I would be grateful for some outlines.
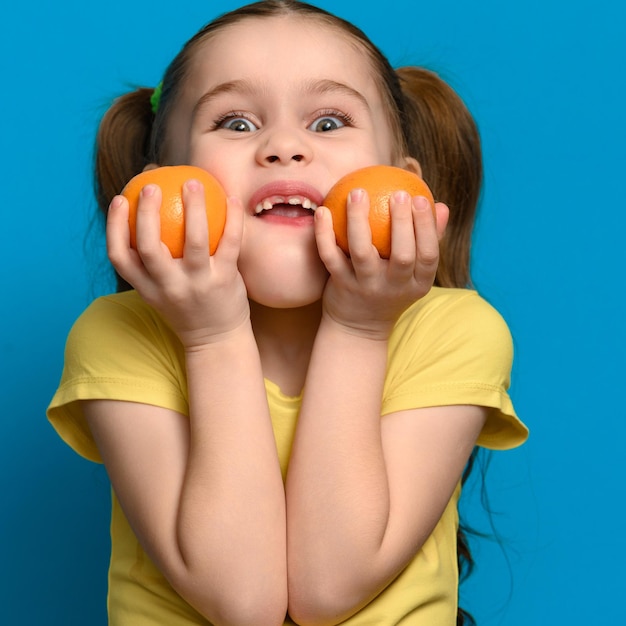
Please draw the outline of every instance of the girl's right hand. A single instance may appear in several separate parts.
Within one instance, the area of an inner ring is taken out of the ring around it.
[[[156,185],[148,185],[141,191],[137,213],[137,250],[130,247],[129,212],[128,202],[124,196],[115,196],[109,207],[106,232],[108,257],[118,273],[137,290],[140,295],[164,317],[187,349],[218,341],[243,325],[249,318],[249,306],[245,285],[237,267],[243,229],[243,206],[237,198],[229,198],[226,224],[223,236],[214,255],[209,255],[209,241],[203,188],[198,180],[188,180],[183,187],[183,202],[185,209],[185,240],[183,258],[173,258],[165,245],[160,241],[160,221],[161,189]]]
[[[141,193],[137,218],[137,249],[131,249],[127,199],[118,196],[111,203],[107,225],[108,256],[121,276],[164,318],[182,342],[184,350],[184,379],[170,379],[170,369],[161,372],[160,349],[146,353],[148,382],[173,386],[158,397],[180,392],[180,384],[186,385],[184,412],[138,400],[89,400],[83,403],[84,414],[128,523],[144,550],[175,591],[213,624],[282,624],[287,608],[286,538],[284,490],[257,344],[252,331],[246,290],[237,266],[243,228],[243,208],[239,200],[229,200],[224,234],[213,257],[209,255],[208,233],[203,190],[198,182],[188,181],[182,190],[186,217],[186,236],[182,258],[173,258],[160,238],[161,191],[152,184]],[[139,329],[138,345],[143,345],[145,334]]]

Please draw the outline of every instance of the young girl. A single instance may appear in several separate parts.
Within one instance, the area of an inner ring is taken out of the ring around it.
[[[62,437],[79,453],[106,466],[113,488],[108,608],[111,624],[122,626],[211,624],[269,626],[274,624],[447,625],[457,624],[457,505],[462,474],[476,444],[498,450],[519,445],[528,436],[507,395],[512,353],[509,333],[500,316],[468,286],[469,242],[481,176],[479,140],[473,121],[455,93],[433,74],[415,67],[395,71],[363,33],[335,16],[294,0],[268,0],[234,11],[209,24],[188,42],[166,71],[161,90],[139,89],[119,99],[105,115],[97,138],[97,199],[107,215],[107,251],[119,278],[119,293],[96,300],[78,320],[69,336],[62,382],[49,408],[49,418]],[[225,233],[215,254],[209,257],[202,188],[192,179],[183,188],[187,220],[184,257],[173,260],[159,239],[160,188],[147,185],[140,200],[136,251],[129,246],[128,205],[117,193],[131,177],[148,166],[191,163],[216,175],[230,197]],[[336,246],[329,211],[320,205],[328,190],[344,174],[370,164],[393,164],[422,174],[440,201],[434,216],[425,199],[398,192],[392,199],[392,252],[389,260],[381,259],[370,241],[367,194],[354,189],[349,205],[349,257]]]

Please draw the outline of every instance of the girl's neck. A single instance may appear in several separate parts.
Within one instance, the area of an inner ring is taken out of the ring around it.
[[[260,355],[264,376],[279,386],[282,392],[291,396],[299,395],[303,387],[313,345],[321,317],[321,302],[294,309],[277,309],[269,308],[250,301],[252,325]]]

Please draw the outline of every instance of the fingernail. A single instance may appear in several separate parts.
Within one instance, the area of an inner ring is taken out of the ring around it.
[[[122,197],[118,195],[113,198],[110,204],[110,208],[115,208],[120,207],[123,201]]]
[[[413,198],[413,207],[417,210],[418,210],[422,211],[427,209],[428,207],[428,201],[425,197],[421,196],[416,196],[418,197]]]
[[[186,182],[186,186],[189,191],[194,192],[200,189],[200,182],[195,179],[191,179]]]
[[[152,184],[147,184],[142,190],[142,195],[145,197],[149,197],[153,196],[156,190],[156,186]]]
[[[350,192],[350,201],[353,202],[358,202],[362,200],[364,196],[364,192],[365,193],[363,189],[355,189]]]
[[[410,197],[408,193],[406,191],[398,190],[400,191],[395,191],[393,194],[394,200],[398,203],[404,204],[409,202]]]

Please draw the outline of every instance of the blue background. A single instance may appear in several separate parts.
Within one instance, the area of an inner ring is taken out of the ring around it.
[[[624,39],[625,10],[613,0],[500,2],[496,0],[422,2],[399,0],[384,5],[340,0],[320,2],[365,29],[396,65],[417,63],[438,71],[460,93],[478,120],[483,139],[486,168],[484,199],[475,235],[473,270],[477,287],[507,318],[516,341],[512,394],[518,410],[533,432],[526,447],[494,455],[486,478],[493,517],[506,549],[491,541],[478,543],[479,568],[464,591],[465,602],[484,625],[623,624],[625,536],[621,505],[624,494],[623,307],[620,295],[624,274],[624,225],[626,50]],[[108,483],[103,469],[78,457],[56,437],[43,414],[61,375],[64,340],[73,321],[93,297],[111,289],[104,262],[102,239],[90,225],[94,210],[90,178],[92,139],[99,118],[112,98],[132,84],[154,85],[183,42],[214,15],[237,6],[232,2],[128,2],[25,2],[5,6],[0,24],[1,224],[1,392],[3,423],[0,438],[0,601],[3,625],[105,625],[106,572],[108,557]],[[489,522],[469,506],[469,515],[482,527]]]

